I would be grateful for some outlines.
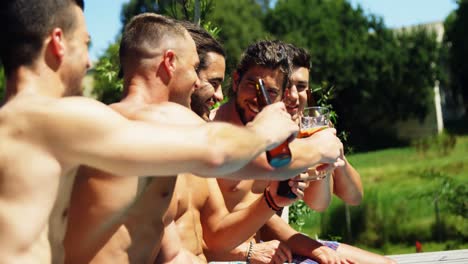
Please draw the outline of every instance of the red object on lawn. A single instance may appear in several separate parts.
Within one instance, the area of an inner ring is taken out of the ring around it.
[[[421,243],[418,241],[417,240],[415,244],[416,248],[416,252],[418,253],[423,252],[422,247],[422,243]]]

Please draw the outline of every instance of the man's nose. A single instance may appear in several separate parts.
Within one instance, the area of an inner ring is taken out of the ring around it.
[[[223,94],[222,87],[221,85],[215,90],[214,97],[215,98],[217,102],[219,102],[223,101],[224,97]]]
[[[297,89],[295,85],[292,86],[286,90],[286,93],[285,98],[286,98],[288,102],[295,102],[297,101],[299,97],[298,98],[298,93]]]
[[[89,56],[88,56],[87,60],[86,69],[88,70],[93,66],[92,63],[92,62]]]
[[[197,75],[197,77],[194,85],[194,89],[199,89],[201,86],[201,82],[200,77],[199,79]]]

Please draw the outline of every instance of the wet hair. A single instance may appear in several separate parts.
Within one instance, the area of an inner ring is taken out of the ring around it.
[[[127,62],[131,60],[139,60],[145,58],[151,58],[157,55],[157,52],[160,52],[160,47],[166,37],[175,37],[184,38],[186,33],[186,29],[175,20],[162,15],[151,13],[144,13],[133,17],[126,26],[121,39],[119,53],[121,66],[124,74],[127,66]]]
[[[288,43],[287,46],[288,51],[293,67],[302,67],[306,68],[310,70],[311,66],[311,57],[308,51],[303,48],[295,46],[295,45]]]
[[[239,83],[243,76],[251,67],[260,66],[268,69],[275,70],[279,69],[284,75],[284,80],[281,88],[284,90],[286,87],[291,73],[292,63],[288,53],[286,43],[278,40],[263,40],[250,45],[245,50],[239,63],[236,69],[236,71],[239,76]],[[233,93],[232,88],[230,93]]]
[[[3,40],[0,43],[0,59],[4,67],[7,77],[15,70],[21,66],[28,66],[32,65],[39,55],[43,45],[43,41],[52,30],[57,27],[62,29],[65,35],[73,31],[76,25],[76,16],[73,10],[73,6],[77,6],[84,10],[84,4],[83,0],[43,0],[39,1],[23,0],[8,0],[0,2],[0,22],[3,26],[1,35]]]
[[[208,66],[206,58],[207,53],[212,52],[219,54],[225,58],[226,54],[221,44],[203,28],[192,23],[188,21],[179,21],[181,25],[185,27],[190,34],[195,43],[200,62],[198,69],[199,71],[207,68]]]

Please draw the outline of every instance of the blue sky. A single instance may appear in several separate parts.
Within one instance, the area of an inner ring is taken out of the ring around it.
[[[390,27],[399,27],[444,20],[449,13],[456,8],[455,0],[349,0],[355,7],[358,3],[364,9],[367,14],[374,14],[383,17],[385,24]],[[92,38],[92,45],[90,51],[91,60],[95,60],[115,38],[121,27],[120,18],[120,10],[123,3],[128,2],[128,0],[86,0],[85,14],[89,31]]]

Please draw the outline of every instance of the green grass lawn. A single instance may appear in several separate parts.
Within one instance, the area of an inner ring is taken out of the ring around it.
[[[392,149],[349,155],[347,158],[360,173],[365,188],[364,201],[360,206],[350,208],[351,216],[351,237],[348,236],[345,228],[343,203],[334,197],[331,207],[324,213],[312,212],[306,219],[302,231],[314,237],[318,234],[325,239],[336,238],[382,254],[394,254],[413,253],[415,240],[422,242],[424,251],[432,251],[463,248],[468,248],[468,225],[466,208],[468,197],[458,197],[464,204],[461,215],[453,213],[449,207],[453,202],[450,195],[456,186],[468,186],[468,136],[459,136],[456,145],[450,153],[443,155],[434,146],[425,153],[419,153],[412,147]],[[436,225],[435,202],[437,197],[439,202],[440,225]]]
[[[468,180],[468,136],[457,137],[457,144],[452,152],[447,155],[438,155],[433,149],[424,155],[417,153],[414,148],[402,148],[385,150],[351,155],[347,157],[350,162],[361,174],[362,180],[366,187],[371,187],[381,184],[398,184],[402,182],[411,183],[415,180],[414,173],[421,170],[430,169],[440,170],[460,180]]]

